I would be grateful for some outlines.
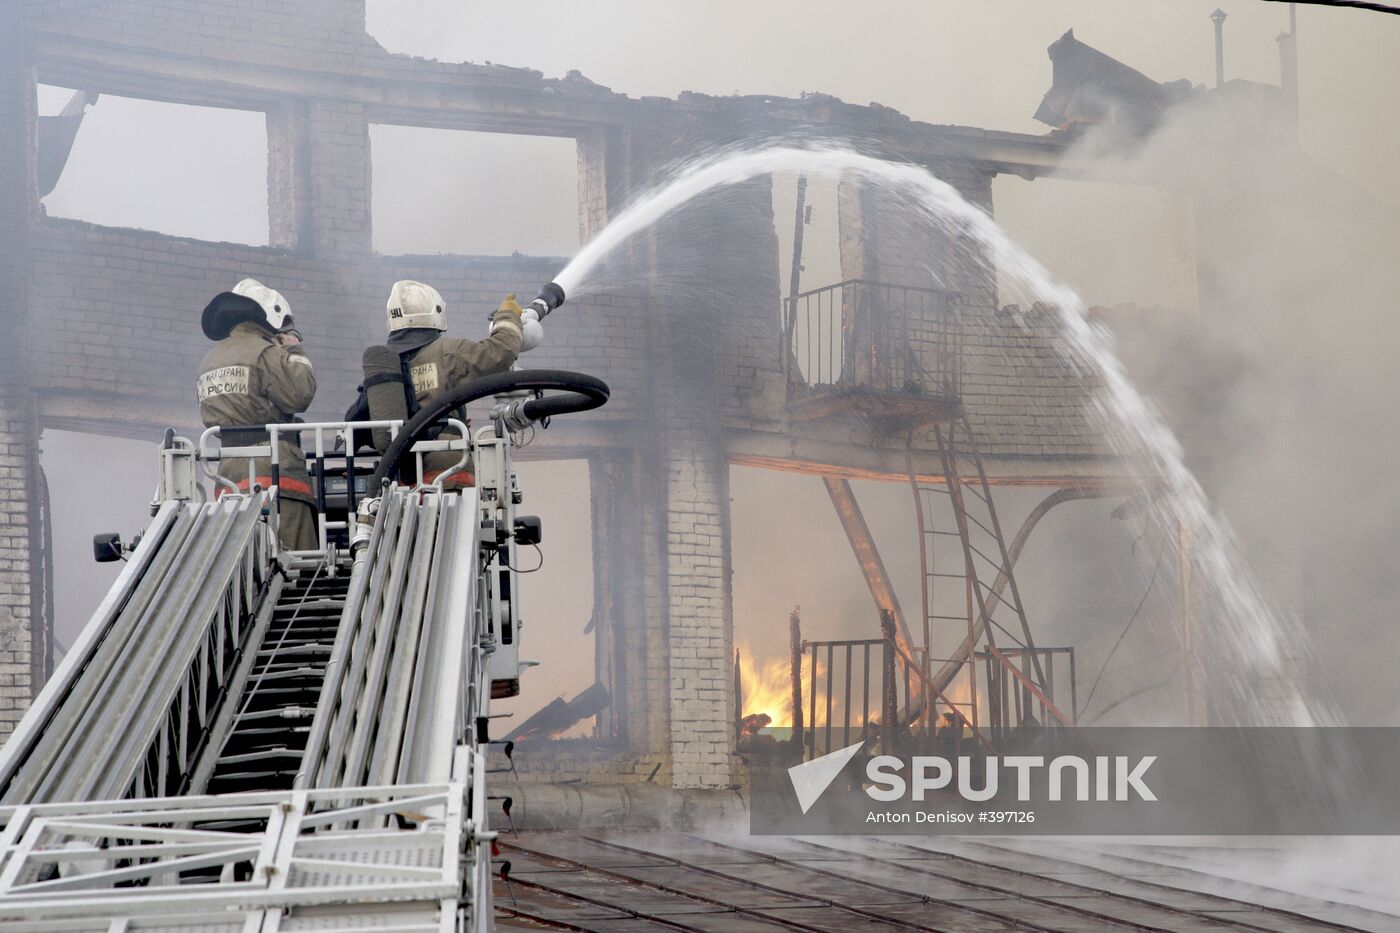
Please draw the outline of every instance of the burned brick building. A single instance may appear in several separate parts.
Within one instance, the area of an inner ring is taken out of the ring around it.
[[[855,106],[826,96],[629,98],[572,73],[559,80],[522,68],[436,62],[387,53],[365,33],[362,3],[316,0],[299,4],[28,0],[7,5],[0,15],[0,284],[7,338],[0,346],[0,675],[0,718],[12,725],[43,681],[51,656],[40,542],[46,515],[37,441],[46,428],[147,437],[194,419],[190,386],[204,345],[193,318],[203,300],[245,274],[278,283],[304,315],[323,384],[314,417],[336,418],[359,378],[359,352],[380,337],[376,309],[389,282],[406,277],[431,281],[456,307],[489,306],[507,292],[546,282],[564,265],[558,257],[382,256],[372,249],[370,125],[389,124],[572,138],[577,145],[580,238],[590,239],[668,164],[746,140],[790,133],[848,142],[872,153],[923,165],[989,212],[997,173],[1034,177],[1057,171],[1068,147],[1061,138],[920,123],[879,105]],[[839,483],[849,478],[937,479],[945,473],[933,435],[918,419],[880,428],[835,388],[898,392],[906,375],[877,347],[841,374],[797,364],[813,338],[791,326],[792,314],[813,314],[838,329],[866,295],[897,289],[904,328],[932,330],[951,313],[959,322],[956,394],[975,430],[989,483],[1059,488],[1112,487],[1120,469],[1086,421],[1084,383],[1056,354],[1051,316],[1000,311],[993,271],[981,263],[952,264],[932,290],[922,269],[948,248],[931,237],[880,238],[878,219],[896,206],[853,180],[841,184],[841,280],[786,296],[770,184],[760,178],[658,224],[618,259],[646,272],[647,289],[582,295],[550,323],[552,339],[527,362],[594,373],[611,383],[614,401],[596,415],[555,426],[528,449],[531,457],[587,460],[594,520],[594,608],[598,677],[615,699],[598,724],[607,741],[578,754],[537,759],[525,777],[580,776],[619,782],[655,780],[678,787],[723,787],[735,782],[732,609],[728,470],[734,464],[800,471]],[[46,217],[39,206],[40,125],[34,94],[37,82],[112,95],[265,113],[270,246],[207,242]],[[726,269],[726,288],[690,288],[681,271]],[[163,338],[158,356],[141,334]]]

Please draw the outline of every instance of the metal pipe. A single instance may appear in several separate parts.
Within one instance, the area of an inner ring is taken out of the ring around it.
[[[40,798],[43,784],[49,774],[63,768],[62,762],[69,761],[75,734],[80,736],[106,688],[106,672],[116,669],[119,656],[127,642],[138,631],[151,603],[158,595],[167,571],[177,560],[195,522],[194,512],[182,511],[148,570],[142,576],[138,587],[84,669],[84,676],[77,677],[72,689],[38,738],[33,749],[7,789],[4,799],[6,803],[29,802]]]
[[[800,608],[794,608],[789,619],[789,644],[791,663],[791,716],[792,724],[791,745],[800,757],[803,746],[803,717],[801,671],[802,652],[801,647]]]
[[[1215,62],[1216,72],[1215,87],[1220,88],[1224,82],[1224,57],[1223,24],[1228,15],[1222,10],[1218,8],[1209,16],[1214,24],[1215,36]]]
[[[172,621],[173,612],[189,611],[197,585],[214,556],[222,532],[227,528],[235,507],[216,505],[197,512],[189,538],[193,545],[181,548],[177,556],[179,571],[158,582],[159,587],[103,680],[70,744],[64,751],[65,766],[56,767],[46,774],[36,794],[44,800],[106,799],[120,796],[136,775],[138,761],[148,753],[160,725],[140,718],[148,692],[161,689],[151,676],[152,669],[161,667],[162,655],[172,649],[173,628],[182,615]],[[103,773],[95,775],[90,763],[104,761]],[[112,793],[98,792],[109,785],[115,785]]]
[[[186,514],[176,502],[166,502],[161,505],[133,556],[125,565],[113,586],[97,608],[15,730],[0,750],[0,789],[5,789],[4,802],[13,802],[9,792],[11,783],[35,751],[40,741],[51,733],[67,731],[56,721],[66,713],[69,700],[82,682],[93,658],[114,634],[127,610],[139,604],[136,595],[145,581],[145,574],[163,552],[167,560],[175,551],[164,547],[178,519]]]
[[[123,781],[123,765],[128,774],[134,774],[143,751],[162,729],[179,685],[191,666],[199,645],[203,642],[219,604],[243,561],[245,542],[255,532],[261,509],[257,499],[248,499],[226,510],[213,524],[208,569],[188,597],[165,608],[156,620],[156,630],[166,629],[156,647],[155,664],[142,663],[146,658],[138,656],[127,683],[137,699],[128,712],[116,719],[112,735],[121,737],[117,747],[126,754],[113,756],[85,796],[100,799],[116,797],[131,777]],[[175,592],[183,596],[187,587],[181,586]]]
[[[459,736],[457,728],[461,705],[475,704],[477,695],[469,696],[463,682],[451,678],[454,658],[458,678],[465,677],[469,663],[463,644],[477,645],[476,619],[472,617],[470,639],[464,623],[469,611],[443,617],[443,593],[465,582],[476,583],[476,573],[458,573],[457,538],[475,515],[475,490],[466,490],[461,494],[442,498],[433,552],[439,567],[447,570],[434,576],[425,595],[424,625],[412,676],[402,738],[397,757],[397,780],[418,781],[431,771],[450,776]],[[432,720],[445,715],[449,732],[447,756],[441,767],[433,750]]]

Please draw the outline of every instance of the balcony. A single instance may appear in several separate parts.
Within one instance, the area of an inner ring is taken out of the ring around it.
[[[785,301],[784,317],[789,413],[795,421],[809,421],[854,415],[871,421],[884,433],[896,434],[945,420],[957,411],[961,362],[961,336],[952,293],[943,290],[894,285],[869,280],[853,279],[792,296]]]

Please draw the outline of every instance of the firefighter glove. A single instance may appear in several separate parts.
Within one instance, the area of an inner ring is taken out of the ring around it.
[[[504,328],[513,328],[518,332],[522,332],[522,309],[517,300],[515,294],[511,293],[504,298],[492,319],[491,333]]]

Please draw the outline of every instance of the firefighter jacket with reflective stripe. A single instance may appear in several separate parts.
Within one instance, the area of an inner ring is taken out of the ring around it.
[[[206,426],[225,429],[258,428],[271,423],[287,423],[310,406],[316,392],[316,380],[310,360],[300,346],[282,347],[270,332],[257,324],[245,322],[236,326],[226,338],[216,343],[202,361],[197,386],[201,417]],[[280,495],[314,503],[304,454],[297,439],[279,436]],[[247,458],[222,461],[218,472],[247,490],[249,473]],[[267,443],[257,432],[230,430],[221,440],[223,447],[254,446]],[[253,480],[266,488],[271,484],[270,458],[255,459]]]
[[[409,387],[420,409],[427,406],[444,393],[469,381],[508,370],[520,352],[522,333],[517,320],[513,325],[508,317],[488,338],[479,341],[442,335],[416,350],[404,350],[401,354],[411,383]],[[450,467],[460,459],[460,453],[452,451],[427,453],[424,458],[425,482],[431,482],[442,471]],[[471,485],[475,482],[470,475],[472,467],[470,460],[466,467],[447,481],[446,485]],[[459,437],[455,429],[445,429],[439,435],[440,440],[451,440]],[[389,346],[396,349],[395,343],[404,344],[391,339]]]

